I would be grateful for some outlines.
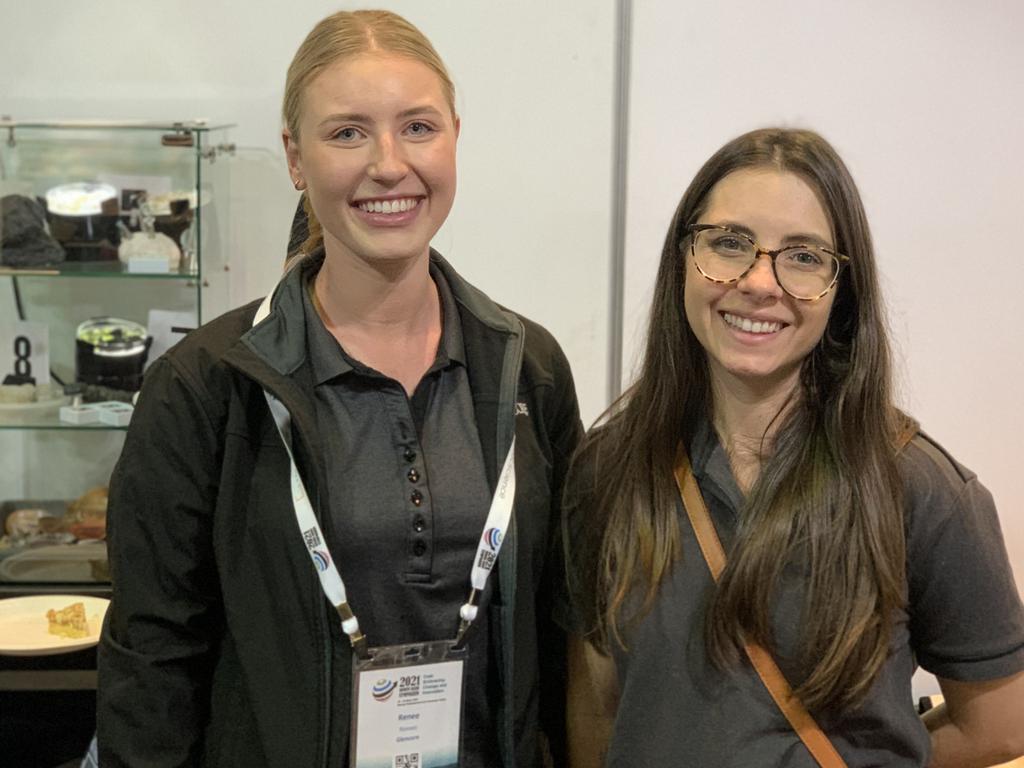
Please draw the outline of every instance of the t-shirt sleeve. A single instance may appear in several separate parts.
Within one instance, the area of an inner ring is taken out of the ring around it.
[[[928,437],[920,436],[907,448],[902,461],[906,489],[908,580],[911,641],[920,665],[937,676],[960,681],[983,681],[1007,676],[1024,669],[1024,610],[1014,579],[992,496],[974,474],[957,463]]]

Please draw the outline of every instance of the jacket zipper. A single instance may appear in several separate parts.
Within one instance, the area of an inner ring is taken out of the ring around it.
[[[322,660],[322,679],[323,687],[320,755],[320,765],[324,768],[329,768],[329,750],[331,730],[332,692],[332,646],[329,625],[331,616],[327,610],[319,581],[314,571],[310,570],[313,593],[317,596],[315,601],[320,615],[320,629]],[[317,492],[314,507],[315,514],[320,518],[319,492]],[[303,437],[296,421],[290,418],[290,422],[299,434],[300,440]],[[254,379],[259,386],[265,386],[258,379]],[[277,396],[270,388],[266,386],[266,390]]]
[[[320,606],[321,626],[321,635],[323,658],[323,720],[321,726],[322,735],[321,752],[321,764],[322,768],[328,768],[330,736],[331,732],[332,670],[331,640],[329,626],[330,617],[327,612],[323,599],[318,599],[316,603]],[[313,587],[319,592],[320,586],[318,581]]]
[[[329,751],[331,731],[332,691],[332,646],[329,625],[332,617],[327,610],[319,581],[314,571],[310,569],[313,593],[317,596],[315,601],[320,615],[320,635],[321,639],[323,696],[321,704],[322,712],[320,754],[321,752],[320,765],[324,768],[329,768]],[[317,492],[314,507],[319,521],[320,515],[319,492]],[[301,429],[295,420],[290,418],[290,422],[295,428],[302,440]],[[276,393],[268,389],[276,398]],[[263,383],[256,380],[262,388]],[[314,466],[312,473],[317,472]]]
[[[329,750],[331,727],[332,672],[331,641],[329,626],[330,617],[325,607],[319,582],[314,572],[310,571],[312,578],[314,594],[318,596],[316,602],[319,607],[321,626],[322,675],[323,687],[320,756],[320,765],[324,768],[329,768]],[[241,373],[249,378],[258,386],[271,394],[281,402],[285,403],[274,390],[254,372],[236,367]],[[301,432],[289,409],[290,423],[299,433],[301,438]],[[313,509],[319,514],[319,493],[317,493],[317,503]],[[315,468],[311,471],[316,472]]]

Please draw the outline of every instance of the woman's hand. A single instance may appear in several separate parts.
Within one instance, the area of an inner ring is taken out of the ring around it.
[[[588,642],[578,635],[570,633],[568,639],[567,735],[570,768],[599,768],[604,765],[619,701],[619,686],[616,668],[613,659],[600,653]]]
[[[942,678],[938,679],[945,702],[924,714],[924,721],[931,735],[932,755],[928,768],[970,768],[996,765],[1024,755],[1024,671],[1012,676],[984,682],[960,682]]]

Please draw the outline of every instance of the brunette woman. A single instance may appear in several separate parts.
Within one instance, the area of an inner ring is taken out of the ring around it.
[[[490,301],[428,246],[454,202],[459,125],[451,80],[429,40],[392,12],[336,13],[317,24],[295,55],[286,82],[283,137],[292,181],[304,193],[310,235],[271,297],[230,313],[196,331],[150,368],[111,487],[109,540],[114,594],[100,649],[99,746],[103,766],[466,766],[524,768],[541,764],[542,718],[556,741],[561,732],[559,677],[541,675],[564,647],[545,621],[550,552],[562,479],[581,430],[569,366],[547,331]]]
[[[773,700],[744,648],[756,645],[775,664],[838,758],[850,766],[982,766],[1024,753],[1024,617],[991,498],[977,478],[892,404],[889,348],[868,224],[853,179],[831,146],[809,130],[759,130],[730,141],[706,162],[682,197],[665,240],[642,369],[638,380],[586,439],[568,481],[567,542],[571,592],[563,608],[570,641],[570,743],[573,766],[812,766],[818,764]],[[688,514],[704,502],[727,559],[716,586],[706,562]],[[946,702],[921,721],[912,702],[911,678],[918,664],[937,675]],[[692,493],[684,506],[679,487]]]

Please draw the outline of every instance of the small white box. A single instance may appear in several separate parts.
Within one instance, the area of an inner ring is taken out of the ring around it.
[[[115,401],[107,401],[94,404],[99,412],[99,418],[101,423],[113,426],[126,426],[129,424],[133,410],[133,406],[126,403]]]
[[[59,416],[61,421],[78,425],[97,423],[100,421],[100,411],[95,404],[84,404],[80,405],[69,405],[60,407]]]
[[[153,255],[151,256],[136,256],[128,260],[126,264],[126,271],[130,273],[166,273],[170,271],[170,261],[168,257],[164,256]]]

